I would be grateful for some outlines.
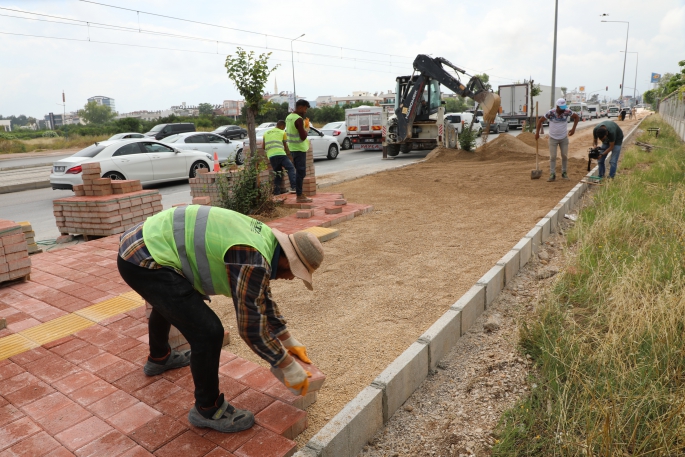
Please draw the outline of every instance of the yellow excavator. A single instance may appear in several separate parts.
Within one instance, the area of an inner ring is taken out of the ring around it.
[[[457,148],[457,133],[453,126],[445,120],[443,103],[440,97],[440,85],[443,85],[458,95],[471,98],[478,103],[486,123],[492,123],[500,108],[500,95],[487,90],[479,77],[469,75],[463,70],[442,57],[433,58],[427,55],[419,54],[413,62],[414,73],[410,76],[401,76],[396,78],[396,97],[394,115],[387,118],[386,151],[388,156],[396,156],[400,152],[407,153],[414,149],[432,149],[438,146]],[[459,73],[472,77],[465,85],[459,80]],[[448,72],[444,67],[445,65],[455,71],[455,75]]]

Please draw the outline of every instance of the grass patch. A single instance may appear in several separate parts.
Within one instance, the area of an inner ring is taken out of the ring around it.
[[[673,130],[656,115],[643,122],[641,128],[662,127],[658,140],[644,132],[638,140],[664,147],[647,154],[634,146],[626,149],[620,169],[631,169],[596,193],[593,204],[581,212],[578,222],[568,236],[568,242],[575,245],[574,254],[552,289],[542,300],[534,317],[521,328],[521,348],[532,357],[536,367],[531,394],[503,416],[497,430],[498,440],[491,453],[496,456],[651,456],[685,455],[685,147]]]
[[[78,136],[74,135],[65,140],[63,137],[53,138],[39,138],[27,140],[0,140],[0,154],[28,152],[44,150],[57,150],[73,148],[84,148],[94,143],[108,139],[112,135],[100,135]]]

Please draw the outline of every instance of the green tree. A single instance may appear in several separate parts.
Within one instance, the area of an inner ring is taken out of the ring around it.
[[[643,101],[648,104],[653,106],[654,107],[656,105],[657,91],[656,89],[652,89],[645,91],[643,94]]]
[[[88,124],[105,124],[113,120],[116,115],[108,105],[101,105],[93,101],[94,102],[89,102],[84,105],[84,109],[78,111],[79,116],[85,120]]]
[[[279,65],[269,68],[268,60],[271,53],[255,55],[254,51],[247,52],[238,46],[235,56],[229,55],[226,57],[225,66],[228,76],[234,83],[239,92],[244,98],[246,103],[247,127],[250,144],[251,155],[255,155],[256,150],[255,117],[259,112],[260,104],[263,100],[263,91],[269,76]]]
[[[468,100],[462,97],[458,97],[454,98],[450,97],[445,100],[445,112],[449,113],[462,112],[467,110],[472,107],[468,102]]]
[[[125,118],[119,119],[115,121],[115,125],[117,126],[120,133],[129,132],[141,132],[141,124],[140,119],[127,117]]]
[[[213,106],[209,103],[201,103],[198,105],[199,115],[202,116],[211,116],[214,114],[214,110]]]
[[[486,73],[482,73],[484,74],[479,74],[473,75],[479,78],[483,84],[486,90],[491,90],[492,88],[491,84],[489,82],[489,75]]]

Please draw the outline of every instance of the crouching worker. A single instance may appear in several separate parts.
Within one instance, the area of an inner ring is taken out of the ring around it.
[[[286,386],[295,394],[306,395],[309,384],[307,372],[293,359],[292,354],[310,364],[305,347],[289,333],[285,321],[271,295],[270,280],[300,278],[308,289],[312,291],[312,274],[323,261],[323,246],[312,233],[303,232],[287,235],[256,220],[232,211],[215,207],[191,205],[173,208],[161,212],[125,232],[121,237],[117,268],[126,283],[153,306],[149,321],[149,338],[150,354],[144,368],[145,375],[154,376],[169,370],[189,365],[195,386],[195,404],[187,416],[192,425],[224,432],[237,432],[253,427],[254,417],[251,412],[234,408],[219,390],[219,363],[224,331],[221,321],[205,302],[209,295],[225,295],[233,299],[240,336],[254,352],[273,366],[282,369]],[[170,325],[174,325],[189,342],[190,350],[179,352],[171,349],[168,343]]]

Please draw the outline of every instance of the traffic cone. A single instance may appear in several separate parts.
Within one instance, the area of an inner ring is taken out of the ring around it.
[[[213,171],[215,172],[219,172],[220,170],[220,166],[217,153],[216,151],[214,154],[214,167]]]

